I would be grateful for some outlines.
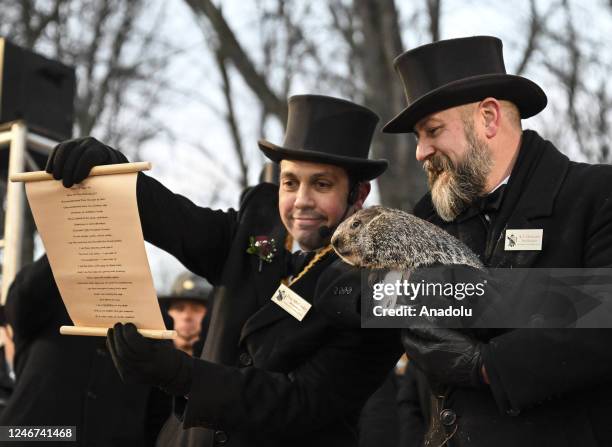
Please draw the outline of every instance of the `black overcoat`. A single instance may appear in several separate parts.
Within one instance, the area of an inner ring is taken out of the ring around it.
[[[201,359],[195,362],[192,387],[187,399],[177,398],[175,402],[176,418],[169,419],[158,440],[158,445],[295,446],[329,445],[340,446],[357,445],[357,421],[361,408],[368,397],[383,381],[402,352],[395,331],[363,331],[329,318],[324,308],[326,302],[316,304],[300,322],[270,300],[286,273],[286,251],[283,247],[286,233],[278,212],[278,185],[260,184],[244,194],[239,211],[219,211],[198,207],[185,198],[172,193],[155,180],[140,173],[137,185],[138,203],[145,239],[172,254],[193,272],[206,278],[215,286],[214,306],[209,331]],[[303,298],[312,302],[319,275],[337,261],[336,255],[330,252],[291,288]],[[259,262],[258,256],[246,252],[251,237],[264,236],[275,240],[277,251],[271,262]]]
[[[484,349],[484,361],[491,383],[490,388],[452,388],[444,403],[447,435],[455,432],[449,445],[456,446],[612,446],[612,429],[608,410],[612,405],[612,329],[517,329],[500,332],[489,340]],[[571,162],[551,144],[531,131],[524,131],[520,151],[485,251],[485,264],[494,267],[556,267],[561,268],[612,267],[612,166]],[[543,229],[542,251],[504,251],[504,229]],[[444,223],[435,213],[428,194],[415,208],[415,214],[436,224],[468,243],[471,236],[459,222]]]

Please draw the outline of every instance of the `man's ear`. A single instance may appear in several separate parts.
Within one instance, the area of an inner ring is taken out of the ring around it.
[[[499,131],[501,120],[501,105],[499,101],[492,97],[487,97],[478,104],[478,118],[483,127],[483,132],[485,137],[490,139],[495,137]]]
[[[355,201],[352,206],[353,206],[354,210],[359,210],[362,208],[365,201],[371,190],[371,186],[370,182],[359,182],[356,187],[357,187],[357,196]]]

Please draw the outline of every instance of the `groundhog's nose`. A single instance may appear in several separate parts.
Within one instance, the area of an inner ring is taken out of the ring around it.
[[[340,244],[340,239],[336,233],[335,232],[331,239],[331,245],[336,249],[338,249]]]

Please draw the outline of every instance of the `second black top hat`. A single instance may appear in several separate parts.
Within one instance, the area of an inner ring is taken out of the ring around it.
[[[518,108],[522,118],[527,118],[540,112],[547,104],[546,95],[538,85],[526,78],[506,73],[503,56],[501,39],[489,36],[477,36],[472,37],[444,40],[421,46],[403,53],[395,59],[394,64],[403,84],[408,106],[383,127],[383,132],[392,133],[413,132],[415,124],[428,115],[448,108],[481,100],[489,96],[513,102]]]
[[[368,158],[372,137],[378,121],[378,116],[369,109],[346,100],[320,95],[297,95],[289,98],[289,112],[286,133],[282,145],[276,145],[266,140],[259,140],[258,144],[263,153],[271,160],[279,162],[283,159],[297,160],[336,165],[343,167],[355,178],[361,180],[369,180],[381,175],[389,165],[385,159],[373,160]]]

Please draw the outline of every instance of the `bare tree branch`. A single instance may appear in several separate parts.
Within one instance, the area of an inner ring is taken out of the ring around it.
[[[398,14],[393,0],[354,0],[355,14],[359,19],[362,36],[363,56],[360,64],[365,82],[365,104],[372,108],[381,116],[383,123],[389,120],[406,106],[402,87],[393,68],[393,59],[403,51]],[[391,161],[388,171],[379,179],[381,202],[389,206],[402,209],[411,210],[426,190],[424,173],[414,157],[415,141],[411,135],[392,136],[376,133],[374,145],[374,153],[376,157],[385,158]]]
[[[238,159],[241,176],[239,182],[242,190],[248,186],[248,167],[245,160],[244,151],[242,140],[238,127],[233,104],[234,99],[232,93],[231,82],[227,71],[226,62],[221,51],[216,51],[216,57],[217,65],[221,74],[223,95],[225,100],[227,111],[225,118],[230,131],[231,136],[235,153]]]
[[[432,42],[440,40],[440,29],[441,7],[441,0],[426,0],[426,5],[428,14],[429,24],[429,31]]]
[[[107,74],[102,78],[91,105],[92,115],[95,117],[100,115],[105,106],[105,99],[110,89],[110,85],[118,76],[121,72],[120,60],[122,51],[127,41],[127,36],[133,29],[133,23],[138,11],[142,4],[140,0],[133,0],[126,3],[126,8],[120,25],[117,32],[113,36]]]
[[[96,84],[93,78],[93,73],[97,66],[98,54],[102,38],[103,30],[111,12],[109,0],[102,0],[99,4],[99,8],[95,16],[93,28],[93,33],[88,46],[84,54],[85,62],[85,69],[84,73],[85,77],[82,84],[85,88],[85,93],[77,99],[76,104],[77,111],[76,115],[79,129],[83,135],[89,135],[94,126],[98,115],[91,113],[91,104],[94,102],[96,94]]]
[[[358,71],[359,67],[357,63],[351,62],[363,60],[363,47],[356,40],[356,36],[357,32],[353,18],[354,14],[353,6],[348,7],[340,0],[334,0],[329,3],[329,10],[331,15],[334,28],[340,33],[348,47],[349,53],[347,64],[349,72],[349,80],[356,91],[356,84],[355,80],[360,77]]]
[[[275,92],[271,89],[263,75],[256,70],[255,65],[239,43],[234,33],[227,23],[221,11],[209,0],[185,0],[195,14],[199,16],[204,15],[209,21],[216,33],[220,44],[220,49],[224,54],[234,65],[242,76],[244,80],[262,102],[267,112],[275,115],[284,123],[287,118],[287,107],[285,98],[279,98]]]
[[[595,129],[599,138],[598,162],[603,163],[608,163],[612,162],[611,156],[610,139],[610,126],[609,119],[610,111],[612,108],[612,101],[608,94],[605,81],[602,81],[597,94],[597,103],[599,111],[595,125]]]
[[[582,122],[581,117],[577,110],[576,100],[578,92],[581,87],[580,73],[582,68],[582,56],[578,41],[579,37],[573,22],[571,9],[568,0],[562,0],[562,7],[566,17],[565,24],[565,28],[563,33],[549,33],[554,40],[564,48],[568,56],[568,63],[562,65],[547,61],[545,64],[550,71],[555,74],[564,87],[567,95],[567,113],[574,135],[581,150],[586,150],[583,139]]]
[[[543,24],[542,23],[543,18],[539,14],[536,5],[536,0],[530,0],[530,17],[529,30],[527,39],[527,43],[520,62],[516,71],[517,76],[524,73],[537,47],[537,41],[541,34]]]

